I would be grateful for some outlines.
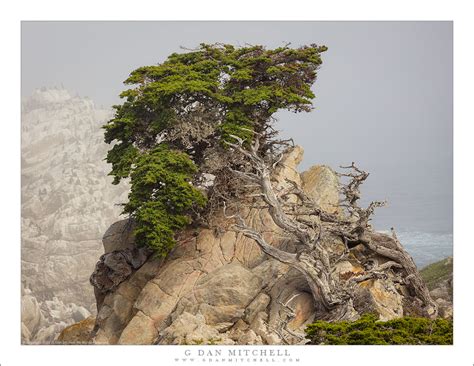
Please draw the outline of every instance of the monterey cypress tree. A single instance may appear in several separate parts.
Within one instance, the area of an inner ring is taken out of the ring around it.
[[[212,211],[222,195],[231,195],[235,188],[226,174],[229,167],[235,170],[249,169],[245,164],[231,153],[225,143],[236,136],[249,143],[259,138],[261,153],[272,147],[267,142],[277,133],[272,129],[273,115],[279,110],[284,109],[296,112],[311,110],[314,95],[310,88],[316,79],[318,69],[322,62],[320,55],[327,48],[323,46],[311,45],[298,48],[282,47],[269,50],[262,46],[236,47],[225,44],[202,44],[197,49],[170,55],[166,61],[158,65],[141,67],[132,72],[125,82],[130,88],[121,93],[123,103],[115,106],[115,116],[104,126],[106,143],[113,144],[105,159],[112,165],[113,184],[118,184],[123,178],[130,178],[131,190],[128,203],[124,204],[124,212],[135,219],[137,243],[152,248],[158,255],[165,256],[173,246],[175,232],[206,212]]]

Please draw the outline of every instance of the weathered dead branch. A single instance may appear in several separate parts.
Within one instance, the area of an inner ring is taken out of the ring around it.
[[[352,301],[356,285],[370,279],[384,279],[389,271],[396,271],[404,274],[404,282],[416,298],[421,299],[426,316],[436,316],[437,308],[421,278],[412,259],[394,235],[389,245],[384,245],[384,240],[378,240],[382,234],[375,233],[370,225],[370,220],[376,208],[383,206],[385,202],[376,201],[369,204],[367,208],[359,207],[358,202],[361,196],[360,187],[369,175],[354,164],[342,168],[347,171],[338,175],[349,179],[348,184],[341,184],[340,192],[342,197],[341,206],[345,211],[341,216],[326,212],[293,181],[274,182],[272,176],[286,151],[274,147],[279,143],[273,140],[273,150],[267,149],[267,155],[261,156],[259,137],[250,147],[244,147],[244,141],[235,135],[235,143],[227,142],[229,147],[246,158],[253,168],[248,171],[231,170],[242,183],[251,185],[255,191],[249,196],[253,201],[253,205],[266,208],[274,222],[284,233],[293,238],[296,245],[296,251],[292,253],[275,247],[264,239],[262,234],[247,224],[238,211],[227,217],[235,219],[234,229],[254,240],[267,255],[294,268],[304,275],[314,299],[326,312],[331,320],[347,319],[351,320],[357,317]],[[347,260],[351,248],[358,244],[363,244],[369,251],[388,259],[385,263],[366,269],[364,273],[353,277],[348,280],[342,280],[334,274],[336,265],[343,260]],[[322,239],[331,236],[339,236],[345,245],[344,253],[338,256],[334,255]],[[288,146],[286,141],[283,146]]]

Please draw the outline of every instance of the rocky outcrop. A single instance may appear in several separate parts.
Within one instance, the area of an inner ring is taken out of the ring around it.
[[[133,221],[124,220],[113,223],[121,209],[115,204],[126,201],[127,185],[113,186],[107,174],[110,169],[103,160],[107,150],[100,127],[110,116],[110,111],[95,107],[90,100],[73,96],[63,89],[47,89],[36,92],[22,104],[22,343],[170,344],[295,344],[304,342],[301,335],[305,325],[324,316],[300,272],[265,255],[253,241],[229,229],[229,222],[223,217],[215,217],[214,228],[189,228],[180,234],[177,245],[165,260],[154,259],[146,249],[136,247],[133,232]],[[355,316],[367,312],[376,312],[382,320],[419,313],[419,305],[394,272],[388,270],[384,278],[368,280],[358,285],[354,302]],[[287,179],[298,183],[325,211],[340,214],[337,176],[328,166],[315,166],[300,175],[296,169],[302,158],[302,149],[296,146],[283,160],[274,178],[283,186]],[[275,246],[292,250],[292,244],[273,222],[266,210],[249,209],[244,212],[246,221],[264,234],[266,241]],[[347,280],[365,271],[372,263],[382,264],[388,259],[367,253],[363,246],[350,248],[351,258],[336,265],[335,275]],[[453,284],[447,279],[445,285],[431,290],[443,316],[452,316],[452,304],[446,296]],[[331,237],[321,244],[329,247],[331,256],[340,256],[346,248],[338,237]],[[381,234],[373,240],[382,245],[390,245],[390,238]]]
[[[324,211],[331,213],[337,213],[339,210],[339,193],[337,189],[334,188],[339,185],[339,180],[336,174],[330,167],[323,165],[311,167],[306,171],[301,174],[302,187]]]
[[[110,169],[103,160],[108,147],[103,142],[103,133],[100,127],[111,115],[111,110],[96,107],[90,100],[72,95],[63,89],[41,89],[22,102],[22,285],[31,292],[24,296],[22,318],[25,326],[23,343],[47,342],[52,336],[44,336],[45,332],[58,334],[61,328],[76,321],[68,309],[75,307],[84,308],[90,313],[95,312],[95,302],[92,288],[89,283],[89,277],[99,256],[103,253],[101,239],[103,233],[119,215],[121,209],[115,204],[126,200],[127,185],[113,186],[107,174]],[[36,301],[44,319],[48,320],[32,328],[31,310]],[[56,317],[47,312],[55,310],[46,302],[57,301],[64,307]],[[38,334],[44,328],[43,335]],[[54,330],[55,324],[59,330]]]
[[[222,217],[215,220],[219,230],[202,228],[185,230],[181,233],[176,246],[165,261],[151,257],[139,268],[134,269],[117,284],[101,295],[95,326],[88,339],[97,344],[304,344],[303,329],[307,324],[324,315],[315,302],[306,281],[300,272],[265,255],[253,241],[229,229],[229,222]],[[385,278],[365,281],[359,284],[354,301],[354,310],[361,314],[368,311],[377,313],[381,319],[386,320],[415,313],[418,306],[394,272],[388,271]],[[296,168],[302,157],[302,148],[296,147],[285,158],[274,178],[283,185],[286,178],[303,185],[307,194],[318,200],[321,206],[336,210],[338,183],[336,174],[328,167],[314,167],[300,176]],[[266,210],[248,209],[245,213],[245,220],[264,233],[266,241],[281,248],[291,249],[292,245],[273,222]],[[388,259],[366,253],[362,245],[351,249],[351,258],[338,264],[335,275],[346,280],[364,271],[372,262],[383,263]],[[104,240],[105,252],[126,250],[133,248],[133,236],[126,222],[118,222],[107,231]],[[322,244],[331,248],[331,255],[340,256],[346,248],[340,240],[335,237]],[[373,239],[384,245],[391,239],[381,234]]]
[[[430,294],[433,299],[438,304],[440,316],[446,318],[453,318],[453,257],[449,257],[431,264],[422,269],[420,273],[430,290]]]

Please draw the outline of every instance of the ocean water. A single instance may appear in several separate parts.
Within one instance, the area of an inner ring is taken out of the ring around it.
[[[453,233],[418,232],[397,232],[398,238],[404,247],[413,258],[418,268],[421,269],[427,265],[453,255]],[[383,232],[387,233],[389,232],[383,231]]]

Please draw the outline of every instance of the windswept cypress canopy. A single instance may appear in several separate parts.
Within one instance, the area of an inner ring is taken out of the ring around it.
[[[238,160],[229,159],[227,149],[223,142],[237,136],[249,142],[259,136],[262,152],[266,148],[265,141],[275,134],[272,128],[272,116],[279,110],[284,109],[296,112],[311,110],[314,96],[310,86],[316,81],[317,71],[322,62],[320,54],[327,50],[325,46],[310,45],[297,48],[286,46],[274,49],[267,49],[262,46],[237,47],[226,44],[201,44],[197,49],[182,53],[173,53],[162,64],[140,67],[131,73],[125,84],[132,86],[120,94],[124,102],[115,106],[115,116],[105,126],[105,142],[113,145],[107,155],[107,160],[112,166],[113,183],[117,184],[124,178],[131,177],[131,192],[124,210],[137,220],[137,241],[153,248],[161,255],[165,255],[173,245],[175,231],[183,227],[190,221],[192,212],[197,212],[207,205],[204,193],[196,188],[202,183],[204,173],[214,176],[214,185],[223,184],[219,174],[231,163],[236,168],[242,168]]]

